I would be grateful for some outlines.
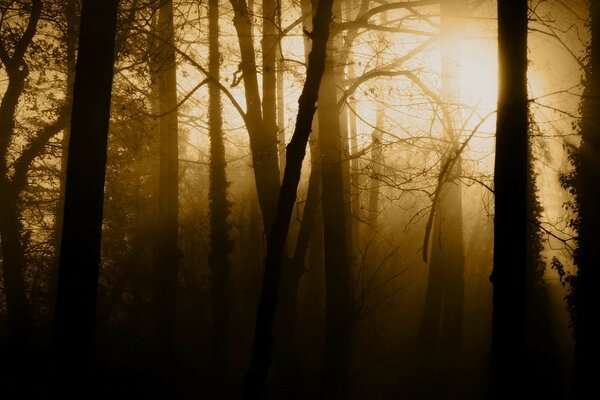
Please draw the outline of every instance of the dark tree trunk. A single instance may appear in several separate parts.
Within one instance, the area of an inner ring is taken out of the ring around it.
[[[575,309],[575,357],[573,390],[572,397],[577,400],[586,398],[597,391],[597,369],[593,367],[600,356],[600,330],[598,322],[599,298],[596,287],[600,276],[600,207],[600,192],[597,187],[600,180],[600,11],[600,2],[589,0],[591,23],[591,67],[588,71],[587,85],[583,100],[581,129],[582,139],[581,144],[575,155],[575,179],[574,183],[578,205],[578,246],[575,259],[578,268],[574,291]]]
[[[32,324],[32,312],[27,290],[25,271],[26,262],[19,208],[19,195],[25,184],[24,179],[14,177],[19,174],[7,153],[15,135],[17,106],[23,94],[26,80],[29,75],[29,70],[24,58],[36,32],[42,9],[42,1],[34,0],[31,5],[28,22],[23,35],[14,42],[14,46],[7,46],[4,38],[0,38],[3,51],[0,55],[1,64],[8,77],[8,82],[0,104],[0,250],[2,258],[2,274],[6,304],[9,343],[10,345],[8,365],[18,375],[23,376],[23,369],[26,363],[26,353],[29,349]],[[9,166],[12,162],[15,170],[11,177]],[[11,56],[6,52],[7,47],[12,50]]]
[[[159,10],[158,25],[159,46],[157,52],[159,107],[159,171],[158,194],[158,221],[156,229],[156,253],[153,282],[153,312],[155,316],[156,349],[160,363],[164,362],[164,372],[168,370],[168,361],[172,355],[175,329],[176,300],[178,267],[180,257],[178,243],[178,130],[176,68],[172,0],[162,2]]]
[[[275,333],[281,338],[276,353],[280,376],[279,382],[285,392],[286,398],[297,394],[295,385],[301,370],[298,330],[299,324],[299,307],[298,290],[301,280],[307,271],[306,260],[311,239],[319,221],[319,207],[321,199],[321,174],[319,157],[318,146],[315,142],[311,147],[311,169],[305,203],[293,257],[286,261],[282,277],[280,293],[281,303],[277,313]],[[313,128],[311,135],[311,142],[317,130]],[[318,267],[311,264],[311,268]],[[319,126],[313,123],[313,127]]]
[[[57,295],[55,323],[55,343],[58,360],[59,391],[83,397],[89,388],[95,345],[96,299],[99,269],[103,206],[111,96],[118,0],[85,0],[83,4],[71,123],[65,197],[65,207]]]
[[[514,396],[514,387],[525,387],[524,365],[526,350],[527,226],[528,124],[527,74],[527,22],[528,4],[526,0],[498,2],[499,86],[496,144],[495,174],[494,263],[491,279],[493,286],[492,381],[493,398],[504,399]]]
[[[210,170],[209,206],[210,224],[210,248],[209,261],[212,277],[213,344],[214,358],[214,365],[217,387],[221,388],[226,383],[227,363],[227,349],[229,333],[229,279],[230,257],[233,247],[228,219],[230,214],[230,206],[227,196],[227,186],[225,149],[222,126],[222,109],[220,89],[216,83],[220,80],[219,15],[219,0],[209,0],[209,73],[214,80],[209,85],[209,98]]]
[[[338,116],[337,95],[333,57],[328,57],[319,94],[319,143],[321,155],[323,228],[326,292],[326,320],[324,372],[324,386],[326,398],[347,398],[348,372],[350,357],[352,322],[352,311],[350,287],[350,270],[347,229],[348,225],[344,185],[343,148]],[[330,37],[327,50],[330,55],[334,53],[334,43]]]
[[[54,301],[56,297],[56,288],[58,273],[58,269],[60,258],[60,248],[61,244],[66,176],[66,172],[68,155],[68,145],[70,133],[70,126],[64,129],[61,144],[61,161],[60,168],[58,197],[55,212],[55,218],[53,230],[53,238],[55,254],[49,275],[49,301],[50,307],[54,307]],[[78,21],[77,10],[77,0],[67,0],[65,6],[64,13],[67,24],[66,40],[67,83],[65,100],[67,108],[67,115],[70,115],[72,111],[72,101],[76,62]],[[53,311],[49,312],[52,316]]]
[[[309,57],[306,82],[299,100],[299,108],[295,130],[290,143],[287,148],[286,166],[272,229],[269,236],[262,289],[257,312],[255,335],[252,356],[244,388],[244,398],[253,399],[262,399],[265,395],[265,386],[271,361],[273,341],[272,327],[277,301],[282,262],[285,252],[285,244],[301,173],[301,169],[311,128],[321,81],[324,72],[330,21],[332,17],[332,0],[322,0],[314,17],[313,42],[313,48]]]
[[[23,357],[23,352],[28,349],[31,333],[31,308],[27,294],[25,279],[25,251],[22,239],[22,225],[19,217],[18,204],[18,193],[10,186],[1,186],[2,194],[0,198],[1,211],[0,220],[0,230],[2,258],[2,267],[8,324],[9,341],[12,351],[16,357]]]

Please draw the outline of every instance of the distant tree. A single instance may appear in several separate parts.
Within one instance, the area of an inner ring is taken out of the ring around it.
[[[65,206],[57,294],[55,324],[55,343],[58,361],[59,390],[88,398],[85,391],[90,390],[89,381],[94,356],[96,311],[96,294],[98,282],[108,133],[114,60],[114,53],[118,6],[119,0],[85,0],[83,4],[73,100],[66,179]]]
[[[234,13],[233,23],[238,37],[240,53],[240,67],[244,88],[244,94],[247,108],[244,119],[248,131],[255,181],[259,203],[263,217],[264,232],[268,234],[273,223],[280,186],[280,174],[279,170],[276,116],[275,86],[274,67],[276,38],[268,37],[262,42],[267,52],[264,56],[264,61],[268,64],[265,71],[267,80],[264,84],[267,91],[262,102],[259,88],[257,72],[257,59],[254,47],[254,41],[252,15],[245,0],[230,0]],[[268,21],[264,23],[268,32],[274,32],[272,17],[267,16]],[[274,5],[267,2],[266,12],[270,13],[275,10]]]
[[[460,397],[460,357],[462,353],[464,278],[465,258],[464,254],[462,196],[463,187],[460,180],[462,172],[462,157],[458,151],[460,146],[456,105],[460,96],[456,82],[459,77],[460,44],[464,34],[461,29],[464,23],[467,10],[465,2],[460,0],[447,0],[441,2],[442,30],[441,50],[442,80],[440,99],[443,113],[446,117],[444,123],[444,139],[449,142],[442,160],[444,165],[452,159],[453,167],[447,173],[440,176],[435,195],[437,199],[434,205],[433,230],[425,306],[419,334],[419,351],[421,355],[421,362],[428,364],[424,373],[438,377],[440,381],[425,390],[440,390],[437,394],[443,393],[447,398]]]
[[[495,199],[493,271],[491,278],[493,286],[492,389],[494,399],[504,399],[514,396],[514,389],[522,387],[525,383],[526,325],[527,251],[528,198],[527,193],[528,158],[527,46],[528,2],[524,0],[518,1],[498,1],[499,88],[496,141],[496,152],[494,181]]]

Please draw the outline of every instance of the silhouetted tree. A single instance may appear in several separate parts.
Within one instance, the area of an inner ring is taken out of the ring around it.
[[[228,219],[230,214],[230,204],[227,198],[227,191],[228,185],[226,171],[225,148],[222,125],[222,109],[220,89],[217,84],[220,78],[221,56],[219,45],[219,0],[210,0],[208,5],[209,29],[209,74],[213,80],[209,84],[209,107],[210,165],[209,212],[210,220],[210,249],[209,260],[212,277],[212,297],[213,325],[213,348],[215,360],[215,372],[218,387],[224,385],[227,369],[227,351],[229,332],[229,294],[230,288],[229,281],[230,255],[233,246]]]
[[[527,231],[528,217],[527,206],[528,146],[527,52],[527,1],[498,1],[499,85],[494,182],[495,199],[493,272],[491,278],[493,285],[492,389],[494,398],[504,399],[514,395],[514,388],[522,387],[525,383],[524,370],[524,359],[526,352],[526,339]]]
[[[59,370],[59,391],[86,397],[85,391],[90,389],[89,383],[95,344],[96,296],[98,281],[108,134],[113,73],[115,38],[119,0],[85,0],[83,4],[73,100],[66,179],[65,203],[55,318],[55,341]]]
[[[156,60],[158,82],[159,136],[158,220],[156,234],[156,253],[153,282],[153,311],[155,318],[156,349],[160,358],[168,359],[173,349],[175,325],[177,281],[180,254],[178,246],[178,173],[179,169],[178,148],[178,117],[177,88],[173,10],[173,2],[169,0],[159,2],[159,9],[157,31],[159,39]]]

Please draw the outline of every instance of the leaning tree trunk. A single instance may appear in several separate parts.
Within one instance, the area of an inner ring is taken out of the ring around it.
[[[600,329],[597,319],[600,302],[596,287],[600,279],[600,201],[600,193],[597,186],[600,181],[600,122],[600,41],[600,2],[589,0],[591,23],[591,64],[588,71],[586,92],[583,101],[581,131],[582,139],[581,144],[574,157],[576,170],[574,183],[578,208],[578,246],[575,258],[577,266],[577,276],[574,290],[575,312],[575,348],[573,398],[578,400],[587,398],[597,391],[597,376],[596,369],[590,366],[596,365],[600,352]]]
[[[494,185],[495,191],[494,242],[494,264],[491,278],[493,286],[492,377],[493,398],[504,399],[514,396],[514,388],[525,386],[524,366],[526,347],[527,227],[528,117],[527,84],[527,24],[528,2],[524,0],[498,1],[498,34],[500,78],[498,104]]]
[[[89,397],[86,393],[90,388],[89,381],[93,364],[95,342],[96,298],[99,270],[105,175],[106,171],[108,128],[109,124],[118,0],[88,0],[83,2],[78,57],[77,61],[67,167],[65,201],[55,320],[55,342],[58,360],[58,388],[70,396]]]
[[[179,262],[178,233],[178,131],[176,67],[173,16],[173,2],[169,0],[162,3],[159,10],[158,25],[159,46],[157,52],[159,105],[160,115],[158,123],[159,127],[159,172],[158,195],[158,222],[156,228],[156,254],[153,281],[153,310],[155,317],[156,350],[159,358],[158,363],[164,362],[166,372],[174,343],[178,266]]]
[[[330,21],[332,17],[332,0],[321,0],[314,18],[313,41],[313,48],[309,57],[306,81],[299,100],[299,108],[296,125],[291,141],[287,149],[286,166],[272,229],[269,236],[262,289],[257,314],[254,343],[250,365],[244,387],[244,399],[262,399],[265,395],[265,386],[270,365],[273,342],[272,327],[277,301],[282,262],[285,252],[285,244],[300,179],[302,163],[305,155],[306,147],[310,133],[321,81],[324,72]]]
[[[209,85],[209,117],[210,161],[209,174],[210,180],[209,195],[210,235],[210,246],[209,261],[212,277],[211,298],[213,317],[213,335],[214,369],[217,387],[221,388],[226,384],[227,370],[227,351],[229,332],[229,311],[230,307],[229,292],[229,280],[230,258],[233,246],[228,219],[230,214],[230,204],[227,198],[227,189],[228,185],[226,171],[225,148],[222,125],[222,106],[220,89],[218,85],[220,78],[219,19],[219,0],[209,0],[209,73],[213,80]]]

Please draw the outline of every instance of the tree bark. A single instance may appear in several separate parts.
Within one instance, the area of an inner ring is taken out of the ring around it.
[[[325,63],[330,21],[332,17],[332,0],[322,0],[314,17],[313,48],[309,57],[306,81],[299,100],[299,108],[295,130],[290,143],[287,148],[287,161],[273,226],[269,236],[263,283],[257,314],[254,343],[250,365],[244,387],[244,398],[253,399],[262,399],[265,395],[265,385],[270,365],[273,341],[272,328],[277,301],[282,262],[285,252],[285,244],[301,173],[301,169],[311,128]]]
[[[338,98],[335,82],[336,69],[334,63],[334,57],[330,56],[327,61],[319,94],[318,106],[319,110],[319,143],[321,154],[323,227],[326,290],[326,320],[324,372],[324,388],[326,398],[342,399],[347,397],[352,325],[352,309],[350,287],[350,269],[348,239],[348,215],[346,207],[346,195],[344,186],[343,145],[340,135]],[[330,38],[328,44],[327,53],[332,56],[334,50],[334,41]]]
[[[178,124],[176,67],[173,16],[173,1],[167,0],[160,5],[158,21],[158,31],[159,41],[157,53],[159,104],[159,172],[158,195],[158,215],[156,253],[153,282],[153,307],[155,318],[156,350],[161,363],[165,362],[164,371],[168,370],[168,361],[171,357],[174,343],[178,269],[180,254],[178,242]]]
[[[210,164],[209,209],[210,221],[210,248],[209,261],[212,277],[211,293],[212,297],[214,369],[216,377],[216,383],[219,388],[226,384],[229,328],[229,281],[230,257],[233,247],[228,219],[230,214],[230,204],[227,198],[227,190],[228,186],[226,170],[225,147],[222,126],[222,106],[220,89],[216,83],[220,80],[220,69],[221,63],[219,45],[219,0],[209,0],[209,74],[214,80],[209,85],[209,112]]]
[[[59,393],[87,397],[94,357],[95,337],[96,298],[99,270],[105,173],[106,169],[108,129],[109,124],[118,0],[85,0],[83,4],[71,123],[64,216],[55,319],[55,343],[58,360]]]
[[[494,264],[491,279],[493,287],[492,378],[493,398],[504,399],[514,396],[514,387],[523,387],[525,383],[524,362],[526,346],[527,228],[528,122],[527,77],[527,21],[528,5],[526,0],[498,2],[499,84],[494,185],[495,192],[494,243]]]

